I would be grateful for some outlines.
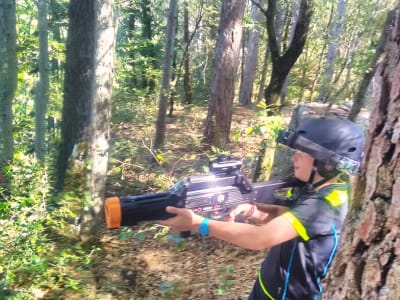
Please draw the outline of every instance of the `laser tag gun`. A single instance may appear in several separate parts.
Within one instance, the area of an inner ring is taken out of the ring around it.
[[[221,220],[228,216],[231,210],[240,204],[249,202],[289,206],[291,201],[277,197],[274,193],[278,190],[298,185],[300,183],[294,178],[275,180],[250,184],[245,176],[241,171],[241,161],[230,156],[219,156],[209,164],[210,174],[193,176],[181,180],[165,192],[121,197],[111,197],[106,199],[105,206],[106,223],[108,228],[117,228],[121,226],[131,226],[143,221],[153,221],[166,219],[175,216],[165,211],[167,206],[172,206],[191,209],[196,213],[212,219]]]

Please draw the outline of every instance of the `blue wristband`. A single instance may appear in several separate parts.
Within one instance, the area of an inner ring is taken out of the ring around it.
[[[199,226],[198,231],[200,234],[200,235],[204,236],[208,236],[209,234],[209,225],[208,227],[209,220],[208,218],[204,218]]]

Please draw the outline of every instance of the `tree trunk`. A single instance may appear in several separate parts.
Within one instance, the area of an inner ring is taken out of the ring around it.
[[[45,144],[46,122],[46,115],[49,98],[49,71],[48,36],[47,13],[47,5],[46,0],[38,0],[38,20],[39,42],[39,73],[40,79],[35,99],[35,152],[37,160],[43,163],[45,160]]]
[[[301,0],[296,0],[296,2],[292,9],[291,23],[291,27],[289,41],[290,44],[292,40],[294,35],[294,31],[296,27],[295,25],[297,21],[298,17]],[[286,98],[287,90],[290,80],[290,74],[288,74],[285,79],[283,86],[280,93],[280,104],[283,106]]]
[[[16,45],[16,12],[15,1],[11,0],[0,0],[0,73],[0,173],[3,167],[7,165],[13,158],[13,134],[12,117],[13,119],[12,105],[17,84],[17,68]]]
[[[154,70],[158,69],[158,62],[156,56],[156,51],[155,46],[152,41],[154,34],[154,30],[152,25],[154,21],[152,17],[151,11],[152,5],[151,1],[147,0],[141,0],[140,5],[141,11],[140,18],[142,26],[142,36],[147,42],[145,46],[141,48],[141,55],[144,57],[148,57],[151,61],[151,65]],[[143,72],[142,85],[143,88],[147,88],[149,93],[152,93],[155,89],[156,83],[153,75],[151,75],[147,70]]]
[[[207,117],[205,121],[204,134],[205,141],[209,144],[218,147],[224,148],[229,142],[232,114],[232,106],[234,98],[235,85],[239,62],[239,54],[242,32],[242,22],[245,6],[245,1],[236,1],[224,0],[220,12],[219,33],[216,46],[214,61],[214,71],[211,83],[210,94]]]
[[[297,20],[293,38],[289,46],[281,56],[280,49],[277,38],[274,20],[276,15],[276,0],[268,0],[268,8],[266,12],[267,20],[268,43],[271,54],[272,66],[272,70],[269,84],[265,91],[265,103],[274,107],[279,107],[280,94],[287,75],[301,53],[304,47],[312,14],[313,4],[314,4],[313,0],[302,0],[300,5],[299,16]]]
[[[62,114],[61,133],[61,142],[56,166],[57,170],[56,186],[56,190],[61,190],[63,186],[69,159],[74,147],[84,149],[81,151],[86,152],[89,133],[89,127],[91,106],[93,73],[95,47],[94,42],[94,29],[95,23],[94,0],[81,1],[79,0],[71,0],[69,10],[69,26],[66,53],[66,63],[64,89],[64,97]]]
[[[163,71],[161,87],[158,106],[158,114],[156,128],[155,143],[154,141],[155,148],[161,147],[164,143],[166,127],[166,115],[167,111],[170,88],[171,75],[172,71],[173,51],[176,30],[177,22],[177,13],[178,7],[177,0],[170,0],[168,21],[167,24],[167,29],[165,47],[165,52],[163,64]]]
[[[389,12],[380,37],[375,55],[369,67],[365,72],[360,84],[351,109],[348,118],[353,121],[356,119],[361,109],[365,104],[365,95],[369,85],[375,73],[379,57],[382,55],[383,50],[387,37],[389,27],[393,23],[394,17],[394,11]]]
[[[81,229],[80,236],[82,240],[87,240],[97,235],[98,230],[102,219],[103,205],[105,191],[109,144],[110,134],[111,100],[114,54],[115,26],[113,10],[114,0],[96,0],[96,55],[95,75],[93,87],[92,112],[91,125],[90,148],[90,162],[89,185],[91,197],[91,202],[90,207],[85,208],[81,217]]]
[[[257,101],[257,103],[262,101],[264,95],[265,85],[266,80],[267,70],[269,59],[270,53],[269,55],[269,50],[268,45],[265,50],[264,58],[261,73],[260,84],[258,92]]]
[[[399,99],[400,91],[400,63],[398,59],[400,55],[400,1],[397,8],[395,24],[390,29],[384,50],[384,54],[378,68],[375,79],[379,88],[374,99],[369,128],[365,159],[365,171],[362,175],[356,187],[354,201],[342,239],[344,243],[325,282],[326,288],[325,299],[349,299],[353,300],[364,299],[398,299],[400,292],[399,280],[400,276],[400,161],[400,103]]]
[[[336,60],[337,50],[338,44],[341,38],[342,33],[344,24],[343,24],[346,12],[346,0],[338,0],[336,13],[334,22],[332,27],[330,31],[331,33],[329,36],[330,38],[327,55],[325,69],[323,75],[318,97],[317,102],[328,102],[329,87],[331,83],[333,73],[335,58]]]
[[[260,29],[259,27],[262,20],[263,16],[260,10],[254,4],[253,6],[252,18],[254,22],[252,30],[250,32],[248,42],[247,53],[245,61],[245,65],[241,83],[241,86],[239,96],[239,103],[244,106],[251,104],[251,101],[253,90],[254,79],[257,67],[260,33]]]
[[[185,96],[184,101],[185,104],[191,104],[192,102],[191,80],[190,71],[190,56],[189,51],[185,51],[184,54],[183,63],[184,71],[183,80],[184,92]],[[189,20],[188,3],[186,0],[184,3],[184,20],[183,24],[184,30],[184,42],[186,46],[186,50],[187,49],[190,42],[189,31]]]

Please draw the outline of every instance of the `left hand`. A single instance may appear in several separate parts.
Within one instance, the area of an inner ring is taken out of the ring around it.
[[[184,208],[180,208],[169,206],[166,209],[167,213],[176,214],[176,216],[170,218],[165,220],[159,221],[159,224],[170,227],[172,231],[178,232],[187,231],[197,231],[198,227],[204,218],[204,217],[196,214],[191,210]]]

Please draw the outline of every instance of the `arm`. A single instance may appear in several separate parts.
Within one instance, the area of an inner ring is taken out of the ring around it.
[[[275,218],[266,224],[259,226],[249,224],[218,221],[214,220],[209,220],[209,236],[217,238],[244,248],[255,250],[261,250],[269,248],[299,236],[295,230],[285,217],[280,216]],[[160,224],[168,226],[174,231],[197,231],[204,217],[194,214],[191,210],[172,207],[167,207],[167,212],[177,215],[174,217],[160,222]]]
[[[289,209],[283,206],[277,205],[264,204],[260,203],[252,204],[247,203],[238,205],[235,209],[231,211],[230,216],[233,220],[240,215],[244,216],[259,224],[267,223],[273,219],[281,215]]]

